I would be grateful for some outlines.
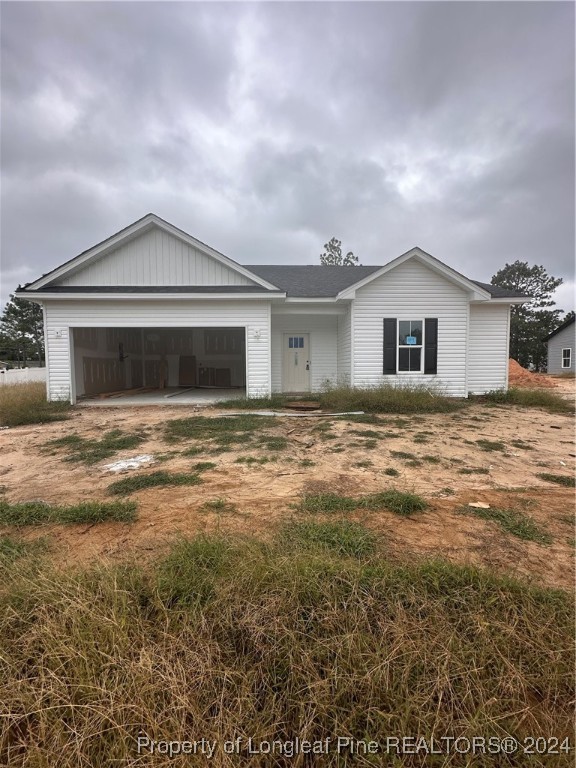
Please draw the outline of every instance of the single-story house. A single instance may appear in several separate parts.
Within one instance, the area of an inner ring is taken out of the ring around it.
[[[406,382],[440,386],[449,395],[461,397],[507,387],[510,307],[524,298],[500,287],[471,280],[416,246],[383,266],[241,265],[153,214],[148,214],[133,224],[18,290],[16,296],[42,304],[44,312],[48,399],[69,399],[73,404],[81,395],[140,387],[236,387],[250,397],[266,396],[272,392],[301,393],[320,390],[328,382],[367,387],[387,382],[400,386]]]
[[[542,340],[547,342],[548,351],[547,361],[547,372],[551,374],[572,373],[576,371],[574,356],[574,352],[576,345],[576,334],[575,317],[571,318],[562,323],[559,327]]]

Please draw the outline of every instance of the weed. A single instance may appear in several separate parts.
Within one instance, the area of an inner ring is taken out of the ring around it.
[[[400,475],[399,471],[394,468],[390,467],[386,468],[383,472],[385,475],[395,477]]]
[[[306,468],[311,467],[316,465],[316,462],[307,458],[305,459],[304,459],[299,462],[299,466]]]
[[[476,445],[477,445],[483,450],[488,452],[491,451],[505,451],[505,444],[499,441],[492,441],[484,439],[480,439],[475,441]]]
[[[413,459],[411,460],[417,459],[415,455],[411,453],[402,451],[390,451],[391,456],[402,459]]]
[[[258,464],[261,465],[268,463],[271,459],[266,456],[261,457],[247,456],[242,456],[235,459],[235,463],[250,465]]]
[[[121,430],[115,429],[104,434],[100,440],[84,438],[75,433],[49,441],[44,445],[67,449],[66,461],[75,462],[81,462],[91,465],[110,457],[119,451],[135,448],[145,440],[146,436],[140,433],[132,434],[125,434]]]
[[[492,391],[480,397],[481,400],[494,404],[505,405],[513,405],[525,408],[541,408],[553,413],[574,413],[574,403],[564,399],[557,394],[551,391],[536,389],[511,388],[507,391],[499,390]]]
[[[534,447],[530,445],[524,441],[519,439],[516,439],[511,441],[511,445],[517,448],[524,450],[534,450]]]
[[[382,492],[353,498],[332,493],[305,496],[298,508],[301,511],[317,513],[328,512],[328,513],[353,511],[358,509],[377,510],[385,508],[399,515],[410,515],[416,512],[423,511],[428,506],[424,499],[414,494],[399,491],[391,489]]]
[[[576,483],[574,477],[572,476],[561,475],[548,473],[539,473],[535,476],[548,482],[560,485],[567,487],[575,487]]]
[[[288,446],[288,441],[286,438],[277,436],[271,437],[264,436],[259,439],[260,443],[265,450],[274,451],[280,451],[285,450]]]
[[[132,522],[135,518],[137,506],[135,502],[83,502],[72,505],[52,505],[42,502],[23,502],[12,504],[0,500],[0,524],[11,525],[38,525],[48,523],[96,523],[108,521],[127,522]]]
[[[450,496],[455,494],[457,492],[451,487],[444,487],[440,490],[442,494]]]
[[[466,506],[456,510],[461,514],[473,515],[480,518],[498,523],[503,530],[521,539],[532,541],[543,544],[550,544],[552,540],[551,536],[546,532],[541,530],[533,519],[522,512],[514,509],[507,509],[489,508],[489,509],[470,507]]]
[[[362,558],[372,553],[375,548],[376,537],[360,524],[345,520],[333,522],[323,522],[309,521],[288,523],[280,530],[279,537],[287,549],[327,549],[340,555]]]
[[[415,468],[419,467],[423,465],[423,462],[417,459],[413,459],[405,462],[405,466]]]
[[[194,464],[192,468],[196,472],[201,472],[210,470],[216,468],[218,465],[213,462],[199,462]]]
[[[414,384],[407,384],[403,386],[395,386],[388,384],[384,384],[371,388],[356,388],[343,386],[326,389],[318,398],[323,408],[341,411],[347,411],[362,410],[371,413],[400,413],[451,412],[466,406],[466,402],[448,397],[431,387]]]
[[[32,556],[36,557],[46,552],[49,547],[47,539],[43,538],[30,541],[22,541],[7,535],[2,535],[0,538],[0,563],[4,564],[11,563],[23,557]]]
[[[258,398],[236,398],[217,402],[218,406],[225,409],[246,410],[252,410],[275,409],[284,408],[290,399],[283,395],[279,394],[275,394],[270,397]]]
[[[146,488],[166,486],[189,485],[197,485],[202,482],[201,478],[196,474],[183,474],[171,473],[164,471],[158,471],[147,474],[137,475],[120,480],[113,483],[108,487],[108,493],[115,495],[126,495]]]
[[[247,442],[250,438],[252,433],[269,427],[276,423],[274,417],[266,417],[247,414],[242,416],[219,417],[209,418],[200,416],[183,419],[174,419],[167,422],[164,433],[165,441],[172,442],[185,439],[208,440],[215,441],[223,446],[236,442]]]
[[[68,419],[71,407],[69,402],[59,401],[47,402],[46,397],[46,385],[39,382],[30,382],[18,384],[7,384],[0,386],[0,426],[13,427],[28,424],[53,422]]]
[[[199,510],[202,512],[211,512],[219,514],[234,514],[238,511],[236,505],[229,502],[222,498],[219,498],[207,501],[200,506]]]
[[[489,474],[489,469],[485,468],[460,468],[458,471],[459,474],[467,475],[476,474],[481,474],[485,475]]]
[[[423,461],[433,464],[439,464],[442,462],[441,461],[440,457],[433,455],[425,455],[421,457]]]
[[[352,464],[353,467],[358,468],[369,468],[373,466],[373,463],[369,460],[362,460],[364,461],[359,461]]]
[[[350,430],[349,434],[352,434],[366,438],[381,439],[381,433],[377,432],[373,430]]]

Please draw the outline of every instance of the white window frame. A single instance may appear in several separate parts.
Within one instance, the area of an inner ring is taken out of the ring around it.
[[[562,348],[562,366],[560,366],[564,369],[568,369],[571,368],[572,362],[572,348]],[[568,357],[568,364],[566,365],[564,364],[565,356],[566,358],[565,352],[568,352],[567,359]]]
[[[424,368],[425,322],[424,318],[411,317],[407,319],[403,318],[397,318],[396,329],[396,367],[397,375],[407,376],[423,375]],[[420,345],[401,345],[399,342],[399,322],[421,322],[422,326],[422,341]],[[399,367],[399,353],[401,349],[421,348],[420,363],[420,369],[417,371],[401,371]]]

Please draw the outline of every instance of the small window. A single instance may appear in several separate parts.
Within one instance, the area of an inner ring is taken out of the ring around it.
[[[303,349],[304,347],[304,338],[302,337],[289,337],[289,348],[292,349],[299,349],[297,348]]]
[[[423,324],[423,320],[409,320],[411,321],[400,320],[398,323],[398,372],[421,372],[422,368],[422,354]]]
[[[562,368],[570,368],[571,366],[571,348],[563,348],[562,351]]]

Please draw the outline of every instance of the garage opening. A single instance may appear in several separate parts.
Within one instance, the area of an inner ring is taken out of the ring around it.
[[[99,398],[110,396],[119,397],[154,391],[167,397],[177,398],[186,392],[206,390],[246,390],[246,334],[244,328],[225,327],[221,328],[123,328],[81,327],[72,329],[73,363],[76,399]]]

